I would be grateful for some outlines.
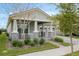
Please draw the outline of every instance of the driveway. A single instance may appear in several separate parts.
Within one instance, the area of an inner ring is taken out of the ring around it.
[[[71,43],[70,42],[70,37],[58,36],[59,37],[63,38],[65,42]],[[74,39],[73,37],[73,44],[78,45],[79,44],[79,40],[78,39]]]

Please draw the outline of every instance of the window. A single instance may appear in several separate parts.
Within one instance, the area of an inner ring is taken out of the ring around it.
[[[21,33],[23,33],[23,29],[19,28],[18,27],[18,32]]]
[[[24,24],[24,20],[21,20],[21,23]]]
[[[54,30],[55,30],[55,28],[51,28]]]
[[[24,32],[24,33],[28,33],[28,28],[26,28]]]
[[[17,24],[19,24],[19,20],[17,20]]]

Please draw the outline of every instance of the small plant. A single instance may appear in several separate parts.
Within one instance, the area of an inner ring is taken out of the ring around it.
[[[54,40],[57,42],[63,42],[63,39],[59,37],[55,37]]]
[[[13,40],[12,43],[13,46],[16,47],[17,47],[17,43],[18,41],[17,40]]]
[[[35,46],[35,43],[32,41],[30,45],[33,46]]]
[[[18,47],[22,47],[23,46],[23,42],[22,41],[18,41]]]
[[[23,42],[22,41],[14,40],[13,39],[12,44],[14,47],[22,47],[23,46]]]
[[[38,38],[34,38],[34,40],[33,40],[35,44],[39,44],[39,39]]]
[[[42,37],[42,39],[40,39],[39,44],[41,45],[45,43],[45,41]]]
[[[24,39],[24,43],[27,45],[30,45],[31,43],[31,39],[27,39],[25,41]]]

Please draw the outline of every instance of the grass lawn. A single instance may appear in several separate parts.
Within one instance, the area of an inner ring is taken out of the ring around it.
[[[65,55],[66,56],[79,56],[79,51],[75,52],[74,53]]]
[[[66,46],[70,46],[72,44],[65,42],[60,42],[61,45]]]
[[[11,49],[6,49],[7,52],[1,52],[4,50],[0,50],[0,55],[3,56],[14,56],[24,54],[35,52],[45,50],[51,49],[58,48],[58,46],[50,43],[45,43],[45,44],[38,47],[27,48],[23,49],[24,48]]]

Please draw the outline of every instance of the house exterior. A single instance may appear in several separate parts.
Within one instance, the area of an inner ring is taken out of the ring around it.
[[[14,39],[25,39],[29,36],[31,38],[38,38],[42,37],[46,39],[50,39],[54,37],[56,35],[55,26],[54,26],[52,21],[51,21],[49,17],[51,17],[49,15],[42,10],[37,8],[33,8],[33,9],[28,10],[15,13],[10,15],[8,20],[7,31],[9,34],[9,38]]]

